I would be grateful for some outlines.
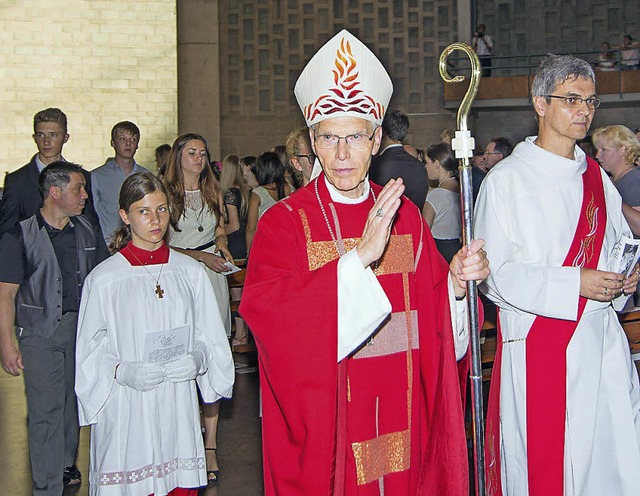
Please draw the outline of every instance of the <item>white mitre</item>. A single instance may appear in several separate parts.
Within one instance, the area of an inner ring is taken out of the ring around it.
[[[308,126],[329,118],[342,116],[357,117],[381,124],[393,91],[393,86],[390,78],[382,64],[370,50],[359,40],[346,30],[342,30],[322,47],[307,64],[297,81],[294,90],[297,101]]]

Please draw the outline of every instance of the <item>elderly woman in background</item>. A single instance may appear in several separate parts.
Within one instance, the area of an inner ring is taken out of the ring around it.
[[[597,129],[591,138],[597,150],[596,158],[602,167],[610,176],[625,203],[640,210],[640,170],[635,165],[640,156],[640,143],[634,133],[627,127],[620,125],[612,125]]]
[[[227,336],[230,336],[230,311],[228,285],[224,273],[228,268],[225,264],[234,259],[228,249],[224,218],[222,214],[222,197],[219,184],[210,166],[209,159],[209,152],[206,140],[198,134],[189,133],[179,136],[173,144],[164,178],[169,200],[170,212],[169,244],[175,249],[191,257],[204,265],[214,291]],[[219,401],[212,404],[203,404],[208,481],[215,482],[218,476],[217,451],[217,430],[219,407]]]
[[[247,217],[250,189],[244,178],[240,160],[237,155],[227,155],[223,160],[223,164],[221,176],[221,186],[225,208],[226,224],[226,233],[228,237],[228,247],[234,259],[245,259],[247,255],[246,234]],[[232,346],[248,344],[248,329],[243,319],[234,312],[235,330]],[[230,288],[231,296],[234,301],[241,301],[242,288]]]
[[[247,243],[247,250],[250,250],[251,245],[257,226],[259,218],[268,208],[291,193],[291,189],[289,185],[285,180],[285,174],[284,167],[276,153],[272,152],[266,152],[259,156],[253,171],[256,176],[259,186],[253,189],[250,197],[249,204],[247,227],[246,235]]]
[[[458,165],[451,147],[443,142],[429,147],[425,154],[425,165],[429,179],[437,182],[437,187],[429,190],[422,212],[435,240],[438,250],[449,263],[461,247],[461,233],[460,186],[458,180]]]

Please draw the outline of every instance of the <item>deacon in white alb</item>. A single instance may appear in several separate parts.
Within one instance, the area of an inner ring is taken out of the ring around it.
[[[528,138],[488,173],[482,185],[477,204],[475,234],[484,238],[492,272],[482,290],[499,306],[500,335],[491,387],[487,432],[488,495],[573,496],[640,495],[640,398],[637,373],[630,360],[628,343],[614,310],[621,309],[638,282],[638,268],[629,279],[611,271],[614,245],[622,235],[631,235],[622,214],[620,195],[596,162],[586,157],[575,141],[585,137],[599,101],[595,93],[595,75],[589,63],[573,57],[549,55],[541,63],[532,85],[533,104],[539,123],[539,135]]]

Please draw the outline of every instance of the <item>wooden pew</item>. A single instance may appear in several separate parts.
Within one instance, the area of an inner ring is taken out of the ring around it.
[[[496,312],[495,305],[484,300],[485,312],[485,320],[480,334],[481,342],[481,360],[483,371],[483,381],[489,381],[496,351]],[[619,319],[626,334],[628,339],[632,356],[636,354],[635,358],[640,359],[640,309],[629,313],[619,314]],[[637,361],[636,364],[640,365]]]

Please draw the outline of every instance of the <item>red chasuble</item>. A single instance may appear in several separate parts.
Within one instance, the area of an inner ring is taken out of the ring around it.
[[[263,407],[263,452],[266,495],[407,495],[426,494],[456,496],[468,494],[469,485],[466,446],[459,378],[454,349],[447,285],[449,267],[439,254],[418,209],[405,198],[393,226],[389,246],[374,270],[392,305],[392,313],[370,339],[346,359],[337,364],[337,275],[338,251],[320,207],[313,182],[271,208],[261,217],[252,247],[240,311],[253,332],[259,352]],[[331,227],[347,252],[356,246],[373,203],[372,197],[358,205],[332,203],[322,175],[318,180],[318,191]],[[371,183],[372,189],[379,194],[381,188]]]
[[[584,310],[587,300],[579,296],[577,320],[570,321],[537,316],[528,333],[526,342],[527,454],[529,496],[562,496],[564,492],[564,453],[566,406],[566,350]],[[588,157],[586,170],[583,174],[583,201],[574,238],[562,266],[569,266],[596,269],[604,240],[606,221],[606,206],[600,166]],[[501,496],[499,406],[502,340],[498,322],[496,359],[493,370],[486,430],[487,493],[492,496]]]

